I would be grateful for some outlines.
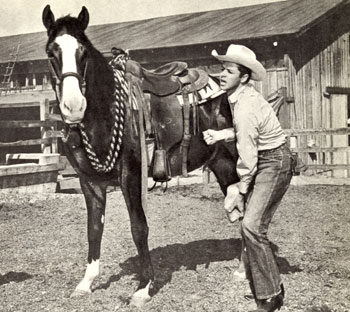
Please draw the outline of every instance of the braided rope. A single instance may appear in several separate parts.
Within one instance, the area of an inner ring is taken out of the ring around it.
[[[120,55],[109,63],[112,67],[114,75],[115,87],[114,118],[114,122],[112,129],[111,141],[106,159],[102,161],[98,158],[91,144],[85,129],[85,125],[81,122],[79,125],[80,132],[85,150],[92,166],[96,171],[106,173],[110,172],[114,167],[121,148],[123,135],[124,126],[125,108],[126,104],[129,99],[129,93],[128,84],[125,77],[127,56],[125,55]]]

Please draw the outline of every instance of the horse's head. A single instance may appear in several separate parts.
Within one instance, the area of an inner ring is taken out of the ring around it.
[[[89,13],[84,6],[77,18],[68,16],[60,18],[55,21],[55,18],[48,4],[43,11],[42,19],[48,34],[48,41],[46,45],[46,51],[49,58],[49,65],[54,89],[55,89],[63,119],[68,124],[78,123],[82,121],[86,108],[86,99],[84,95],[85,85],[85,75],[88,64],[87,50],[85,45],[88,41],[84,33],[89,23]]]

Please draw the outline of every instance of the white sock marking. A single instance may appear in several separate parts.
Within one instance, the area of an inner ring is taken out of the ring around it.
[[[76,288],[76,290],[87,292],[91,292],[91,286],[94,280],[99,274],[99,260],[92,260],[92,262],[91,263],[87,265],[86,271],[84,277],[81,282],[80,282]]]

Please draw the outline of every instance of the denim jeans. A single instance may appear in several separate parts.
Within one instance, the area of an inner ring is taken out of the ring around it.
[[[248,197],[245,214],[242,222],[241,229],[243,244],[247,260],[247,276],[250,281],[252,291],[256,299],[265,299],[270,298],[280,293],[281,278],[274,254],[267,236],[268,227],[277,208],[290,183],[292,175],[291,164],[291,153],[286,145],[274,150],[259,152],[258,159],[257,173],[254,180],[251,191]]]

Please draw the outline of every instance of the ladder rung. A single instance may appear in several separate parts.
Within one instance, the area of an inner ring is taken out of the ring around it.
[[[5,87],[5,88],[9,89],[11,85],[11,77],[13,73],[13,70],[15,66],[17,60],[20,44],[18,44],[16,48],[14,45],[10,54],[10,58],[7,65],[5,74],[3,74],[3,80],[1,84],[1,86]]]

